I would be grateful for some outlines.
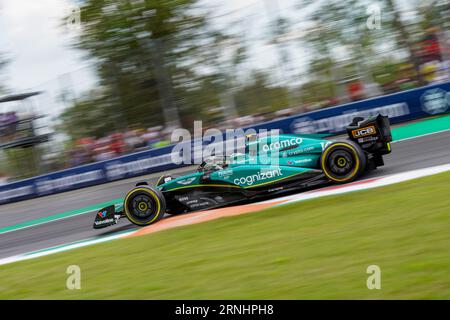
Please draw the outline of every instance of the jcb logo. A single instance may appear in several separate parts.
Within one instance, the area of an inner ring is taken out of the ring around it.
[[[352,134],[354,138],[359,138],[376,134],[376,128],[373,126],[368,126],[370,127],[366,127],[358,129],[352,131]]]

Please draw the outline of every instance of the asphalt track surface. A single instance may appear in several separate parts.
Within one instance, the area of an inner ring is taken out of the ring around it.
[[[113,234],[120,231],[129,230],[136,227],[125,219],[121,220],[118,225],[96,231],[92,227],[95,213],[93,212],[2,234],[0,234],[0,259],[15,255],[47,248],[93,237]],[[126,192],[134,185],[136,181],[147,180],[154,183],[160,174],[155,174],[106,184],[35,199],[0,206],[0,228],[10,226],[22,222],[49,216],[59,213],[123,197]],[[394,143],[392,153],[385,157],[385,166],[367,174],[362,178],[368,178],[381,176],[450,163],[450,131],[443,132]],[[175,173],[183,173],[193,168],[178,169]]]

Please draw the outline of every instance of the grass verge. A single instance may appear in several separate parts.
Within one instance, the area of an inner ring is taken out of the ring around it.
[[[134,238],[110,242],[28,261],[0,266],[0,298],[5,299],[314,299],[450,299],[450,199],[449,194],[450,172],[386,187],[297,203],[242,216],[222,219]],[[81,290],[66,290],[66,270],[69,265],[78,265],[81,269]],[[366,268],[374,264],[381,267],[381,290],[368,290]]]

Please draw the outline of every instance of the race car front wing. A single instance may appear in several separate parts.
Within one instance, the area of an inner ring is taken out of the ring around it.
[[[124,205],[121,204],[117,205],[111,205],[102,209],[97,212],[96,217],[94,221],[93,228],[95,229],[99,229],[111,226],[117,224],[120,218],[124,217],[123,210],[123,206]]]

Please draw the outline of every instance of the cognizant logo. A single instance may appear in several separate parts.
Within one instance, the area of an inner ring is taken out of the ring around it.
[[[248,185],[248,186],[252,185],[256,182],[269,179],[275,178],[283,175],[280,168],[277,169],[268,171],[263,171],[259,172],[256,174],[244,177],[234,179],[234,184]]]
[[[268,151],[278,150],[281,149],[296,145],[298,145],[302,143],[303,139],[299,137],[295,138],[293,138],[280,141],[272,142],[273,143],[263,145],[263,151],[267,152]]]

